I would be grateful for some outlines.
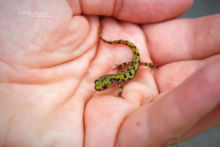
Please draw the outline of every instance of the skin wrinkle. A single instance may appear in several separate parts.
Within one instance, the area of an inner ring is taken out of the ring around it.
[[[195,23],[190,22],[188,19],[183,21],[187,22],[186,23],[187,27],[185,27],[185,32],[187,33],[184,40],[188,40],[184,42],[188,42],[184,44],[186,45],[185,49],[187,49],[187,54],[189,59],[193,59],[193,47],[192,47],[194,43],[191,41],[194,40],[194,31],[193,31],[195,27],[194,26],[193,24]],[[189,32],[187,31],[192,30]]]
[[[190,59],[194,59],[194,55],[193,51],[194,47],[193,48],[194,44],[192,41],[195,40],[196,37],[195,32],[195,23],[188,21],[187,23],[189,24],[186,26],[190,27],[187,29],[191,30],[190,35],[187,41],[188,41],[188,53],[187,51],[189,58]]]
[[[114,0],[113,4],[114,2],[112,12],[111,16],[114,16],[116,5],[117,1],[122,1],[120,0]]]
[[[7,130],[5,134],[6,134],[4,139],[1,139],[4,141],[3,146],[7,146],[6,145],[8,142],[9,133],[11,129],[10,130],[10,125],[14,117],[15,116],[11,116],[9,120],[7,121],[8,123],[7,122],[8,125]]]
[[[84,0],[78,0],[80,5],[81,12],[83,13],[84,8],[83,7],[83,2],[82,1]]]
[[[120,124],[118,125],[118,129],[116,129],[117,131],[115,137],[115,138],[114,141],[115,139],[114,146],[117,147],[117,139],[118,137],[122,126],[129,115],[128,113],[122,120]]]
[[[124,0],[113,0],[115,1],[114,5],[115,3],[114,7],[115,6],[114,10],[112,14],[113,14],[113,16],[117,18],[118,14],[120,14],[120,10],[121,12],[123,5],[124,7]]]
[[[196,36],[198,36],[197,32],[197,28],[198,26],[197,22],[198,21],[193,20],[192,21],[187,23],[190,23],[188,24],[192,26],[190,27],[191,33],[191,40],[189,36],[189,40],[188,38],[189,42],[188,44],[192,45],[187,48],[189,48],[188,53],[189,55],[189,59],[194,59],[201,60],[207,58],[205,57],[198,56],[198,54],[195,54],[193,53],[195,48],[194,46],[197,46],[197,42],[196,44],[197,41],[196,41],[198,37]],[[196,19],[198,20],[200,18]],[[193,41],[195,42],[192,42]]]
[[[47,67],[33,68],[28,67],[28,69],[23,70],[22,68],[22,73],[20,73],[16,76],[21,78],[18,79],[23,79],[26,77],[20,77],[19,75],[23,73],[26,73],[26,75],[30,75],[33,74],[37,77],[41,77],[40,76],[42,73],[43,72],[47,74],[46,76],[41,79],[47,80],[45,82],[38,83],[39,81],[40,80],[34,81],[30,81],[30,79],[26,82],[21,82],[21,80],[16,81],[12,79],[12,82],[17,83],[24,84],[46,84],[50,82],[54,79],[52,77],[52,79],[50,78],[49,77],[52,72],[49,73],[49,69],[50,71],[51,69],[55,71],[58,70],[58,66],[67,70],[67,68],[66,68],[69,63],[70,65],[73,60],[76,61],[78,57],[78,59],[80,59],[82,58],[82,55],[81,56],[77,56],[76,58],[72,58],[68,60],[63,61],[63,62],[52,65],[48,65]],[[92,41],[94,42],[90,43],[90,46],[88,46],[88,49],[84,50],[84,52],[80,53],[83,54],[85,57],[88,54],[91,49],[93,49],[94,45],[96,45],[96,41]],[[94,24],[93,27],[87,32],[90,34],[95,34],[91,32],[91,29],[94,28]],[[84,42],[88,40],[90,39],[86,38]],[[17,73],[20,70],[15,69]],[[58,78],[58,80],[62,79],[62,77]],[[28,70],[31,70],[29,73]],[[49,78],[48,80],[45,79]]]
[[[149,37],[148,31],[145,31],[144,29],[144,25],[142,25],[141,24],[140,29],[143,31],[146,44],[149,54],[148,55],[152,62],[155,63],[156,66],[158,66],[156,60],[155,60],[153,55],[152,57],[152,52],[151,43]]]
[[[153,57],[151,51],[152,50],[151,47],[148,33],[149,32],[145,32],[142,24],[140,27],[140,28],[144,34],[145,35],[143,35],[145,39],[143,40],[145,40],[148,51],[149,54],[148,55],[150,59],[153,63],[155,63],[155,59]]]

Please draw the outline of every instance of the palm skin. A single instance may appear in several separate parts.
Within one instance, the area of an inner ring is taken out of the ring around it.
[[[78,13],[76,5],[64,1],[57,3],[46,1],[37,5],[32,2],[28,4],[2,3],[1,16],[1,30],[0,71],[1,77],[0,100],[0,146],[112,146],[116,145],[121,146],[158,146],[176,143],[189,138],[220,123],[219,115],[220,111],[218,83],[220,82],[219,43],[219,15],[211,16],[193,20],[173,20],[149,25],[144,22],[154,22],[164,20],[180,14],[190,6],[190,2],[179,12],[151,18],[130,17],[130,22],[144,23],[140,26],[127,22],[121,22],[108,18],[100,21],[97,16],[71,16]],[[140,50],[142,62],[152,61],[160,67],[154,72],[145,67],[141,67],[136,77],[124,87],[123,99],[117,97],[118,88],[111,88],[102,92],[96,92],[94,88],[94,80],[104,74],[112,72],[113,66],[129,60],[132,56],[131,51],[124,45],[106,45],[97,38],[97,30],[100,24],[102,25],[102,36],[109,40],[126,39],[135,43]],[[84,14],[91,14],[95,13],[91,8],[85,9],[88,5],[84,1]],[[119,19],[128,20],[127,16],[120,12]],[[19,10],[31,10],[31,13]],[[124,8],[130,7],[125,4]]]

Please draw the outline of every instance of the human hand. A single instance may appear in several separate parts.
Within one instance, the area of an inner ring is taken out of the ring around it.
[[[103,23],[103,36],[107,39],[118,39],[115,37],[126,37],[137,45],[141,52],[141,57],[143,61],[150,60],[147,48],[152,58],[160,67],[157,72],[154,79],[152,73],[146,68],[142,66],[135,79],[125,86],[123,95],[125,99],[114,97],[118,91],[116,87],[100,93],[94,91],[94,81],[97,77],[110,71],[114,64],[129,60],[131,56],[130,50],[125,47],[111,46],[98,42],[97,33],[99,22],[98,18],[94,16],[72,16],[80,13],[79,4],[62,1],[55,3],[51,1],[34,4],[34,1],[28,4],[2,3],[1,16],[1,39],[0,62],[1,86],[0,95],[1,99],[0,108],[1,112],[0,129],[0,145],[11,146],[84,146],[113,146],[119,132],[118,144],[122,146],[130,141],[135,144],[142,143],[153,146],[157,146],[161,144],[168,144],[171,139],[181,137],[177,136],[186,130],[183,129],[193,130],[188,127],[197,125],[191,123],[195,117],[200,118],[195,122],[200,122],[207,114],[207,109],[215,111],[211,115],[214,120],[209,120],[210,125],[205,124],[202,128],[206,129],[220,123],[217,116],[219,111],[217,105],[219,100],[213,96],[211,101],[205,101],[200,107],[203,111],[192,110],[188,115],[193,116],[186,126],[186,122],[179,123],[182,115],[170,114],[180,109],[192,107],[187,105],[198,97],[188,98],[188,104],[182,102],[183,98],[168,98],[173,94],[178,93],[178,87],[186,85],[183,81],[195,71],[190,70],[196,62],[191,63],[192,58],[177,55],[169,56],[173,48],[179,47],[178,40],[185,45],[193,45],[181,38],[182,34],[164,36],[163,32],[169,33],[178,29],[173,26],[181,26],[186,29],[185,25],[191,22],[172,21],[155,25],[143,25],[144,32],[135,25],[126,23],[118,23],[111,19],[105,19]],[[171,4],[162,4],[161,12],[155,11],[156,7],[159,2],[154,4],[153,10],[138,10],[147,17],[131,14],[137,11],[131,11],[131,3],[124,3],[122,9],[116,4],[113,10],[122,10],[124,11],[114,11],[117,18],[124,20],[143,23],[160,21],[174,17],[185,11],[190,5],[190,1],[178,2]],[[208,43],[203,47],[210,50],[210,44],[212,44],[212,54],[204,50],[205,57],[214,57],[197,63],[206,65],[208,61],[216,63],[219,44],[218,37],[213,35],[212,43]],[[81,10],[85,14],[102,14],[107,15],[112,14],[112,7],[101,7],[94,9],[89,2],[83,0]],[[141,137],[134,134],[127,131],[135,131],[136,127],[129,127],[136,121],[142,123],[141,119],[151,119],[150,123],[139,126],[152,130],[144,131]],[[200,79],[204,79],[201,74],[208,70],[214,79],[219,75],[219,69],[213,63],[208,67],[195,73],[194,77],[198,74]],[[180,69],[180,65],[185,65],[186,73],[177,72],[173,77],[173,69]],[[215,87],[208,90],[211,94],[219,95]],[[148,104],[143,102],[156,97],[155,102]],[[206,22],[216,27],[214,32],[218,32],[216,22]],[[188,83],[196,83],[197,80],[192,76]],[[170,77],[175,78],[177,82],[170,81]],[[190,64],[184,63],[183,59],[188,60]],[[167,8],[176,8],[174,12]],[[167,31],[167,26],[171,27],[171,31]],[[164,123],[160,120],[168,117]],[[169,52],[166,56],[159,54]],[[171,46],[167,47],[171,43],[178,43]],[[217,85],[217,80],[211,86]],[[202,29],[207,30],[206,24]],[[176,120],[170,124],[169,120]],[[194,131],[198,133],[204,130]],[[166,126],[168,122],[171,127]],[[200,113],[199,117],[195,112]],[[128,117],[125,123],[123,120]],[[128,11],[132,13],[127,15]],[[195,48],[200,49],[197,45]],[[186,88],[184,91],[190,90]],[[156,130],[160,130],[159,134]]]
[[[220,81],[220,38],[219,34],[220,18],[220,14],[194,19],[179,19],[157,24],[148,25],[144,25],[143,29],[148,39],[148,47],[150,51],[152,59],[154,59],[155,63],[161,65],[155,75],[155,79],[158,87],[159,93],[156,97],[154,102],[150,104],[144,104],[134,112],[130,114],[121,127],[118,139],[118,145],[127,147],[138,146],[162,146],[179,143],[179,142],[187,140],[215,126],[220,124],[220,91],[218,84]]]

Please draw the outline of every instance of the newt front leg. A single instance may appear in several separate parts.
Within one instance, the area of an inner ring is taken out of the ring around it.
[[[113,84],[120,88],[118,95],[120,97],[122,97],[123,89],[122,83],[121,85],[118,81],[114,81],[113,79]]]

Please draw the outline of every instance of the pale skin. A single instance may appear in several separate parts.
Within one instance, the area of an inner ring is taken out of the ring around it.
[[[220,78],[220,15],[215,15],[194,19],[171,19],[184,13],[193,3],[189,0],[178,0],[170,2],[144,1],[114,1],[109,0],[97,2],[87,1],[76,2],[70,1],[45,1],[35,1],[26,3],[10,2],[0,2],[0,35],[0,117],[0,146],[87,146],[106,146],[112,147],[116,144],[121,147],[138,146],[158,147],[177,143],[191,138],[215,126],[220,124],[220,92],[219,88]],[[126,39],[135,43],[140,50],[141,60],[145,62],[152,62],[160,66],[155,72],[146,67],[141,67],[136,77],[124,87],[123,98],[116,97],[119,90],[116,86],[102,92],[96,92],[94,88],[94,80],[99,76],[116,71],[112,70],[116,64],[129,61],[132,56],[131,51],[123,45],[108,45],[98,40],[97,31],[101,24],[103,37],[109,40]],[[102,20],[98,19],[98,15],[115,16],[111,18],[102,17]]]

